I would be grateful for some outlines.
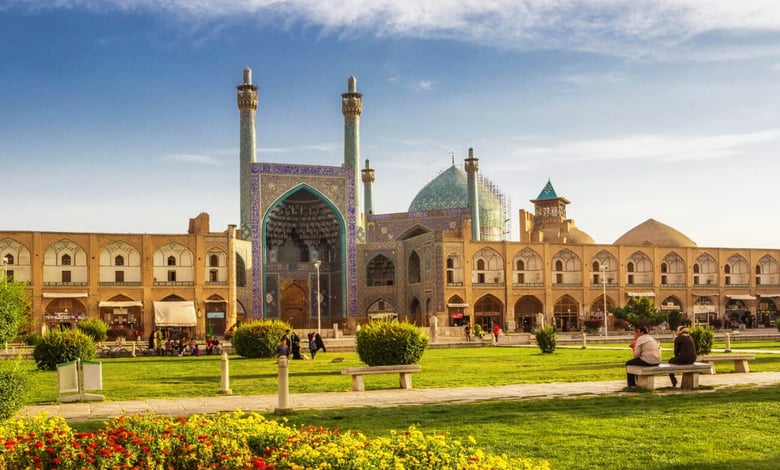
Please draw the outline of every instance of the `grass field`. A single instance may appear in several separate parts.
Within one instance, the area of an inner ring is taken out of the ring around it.
[[[596,397],[540,400],[496,400],[471,403],[395,407],[391,410],[367,407],[296,411],[284,418],[297,425],[314,425],[358,430],[370,436],[387,435],[390,430],[403,430],[413,425],[426,433],[446,432],[456,436],[474,436],[480,446],[490,453],[548,459],[553,469],[780,469],[780,450],[775,442],[780,416],[780,385],[770,387],[679,393],[656,392]],[[542,355],[536,348],[516,347],[459,348],[427,350],[421,362],[423,372],[415,375],[415,388],[474,386],[525,383],[621,380],[625,377],[624,361],[629,357],[629,350],[559,348],[553,355]],[[186,357],[103,359],[104,393],[109,401],[154,397],[186,397],[216,395],[220,378],[221,358],[208,356],[193,358]],[[290,393],[350,391],[350,379],[339,374],[342,368],[362,365],[355,353],[320,353],[315,360],[290,362]],[[276,394],[276,362],[268,359],[245,359],[230,357],[231,387],[236,394]],[[35,391],[29,403],[56,401],[56,372],[33,371],[29,360]],[[751,364],[751,371],[780,371],[780,354],[759,354]],[[397,387],[397,376],[366,376],[367,390]],[[779,343],[769,341],[732,344],[733,349],[776,350]],[[100,423],[74,424],[77,429],[90,429]],[[731,364],[719,364],[719,373],[730,372]]]

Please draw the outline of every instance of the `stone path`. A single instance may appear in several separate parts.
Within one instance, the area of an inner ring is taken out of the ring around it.
[[[621,394],[626,381],[612,381],[533,384],[521,384],[487,387],[442,388],[402,390],[398,389],[298,394],[290,395],[286,406],[293,409],[330,408],[364,406],[379,407],[501,399],[532,399],[613,394]],[[64,417],[69,422],[103,420],[124,414],[130,415],[148,413],[179,416],[237,410],[270,412],[280,407],[278,396],[274,394],[249,396],[231,395],[177,399],[152,399],[133,401],[113,401],[52,404],[25,407],[19,415],[32,415],[42,412]],[[780,372],[753,372],[749,373],[725,373],[714,375],[700,375],[700,385],[709,387],[703,391],[681,391],[677,389],[662,389],[660,393],[702,393],[719,388],[749,385],[762,386],[780,383]],[[661,382],[660,387],[666,386]]]

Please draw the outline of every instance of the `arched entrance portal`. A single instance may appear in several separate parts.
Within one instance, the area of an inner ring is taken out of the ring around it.
[[[346,307],[345,296],[345,262],[344,256],[345,224],[344,219],[331,202],[312,187],[303,184],[292,189],[268,209],[262,225],[263,247],[263,317],[280,319],[291,323],[292,327],[310,329],[319,323],[324,328],[331,328],[334,321],[343,318]]]
[[[579,305],[570,296],[564,296],[555,303],[554,310],[554,318],[556,329],[563,332],[574,331],[579,331],[578,317],[579,309]]]
[[[543,305],[539,300],[532,296],[528,295],[521,298],[515,303],[514,312],[518,332],[521,331],[529,333],[542,326],[536,324],[537,315],[543,312]]]
[[[475,323],[481,325],[483,331],[489,332],[492,331],[493,324],[498,324],[503,330],[504,328],[502,313],[504,309],[503,303],[499,299],[492,295],[485,295],[476,302],[474,307]]]

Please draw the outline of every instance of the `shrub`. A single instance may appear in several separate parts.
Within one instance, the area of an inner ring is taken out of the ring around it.
[[[106,341],[108,326],[101,320],[96,318],[92,318],[76,323],[78,330],[90,337],[96,342]]]
[[[42,337],[40,334],[36,333],[30,333],[32,334],[27,334],[24,339],[25,344],[29,346],[33,346],[37,344],[37,343]]]
[[[278,320],[259,320],[242,324],[242,325],[234,330],[232,340],[232,344],[235,350],[236,354],[246,358],[270,358],[275,356],[277,348],[286,331],[291,328],[288,323]]]
[[[536,330],[535,335],[536,341],[542,353],[549,354],[554,352],[556,348],[556,339],[555,330],[554,326],[550,325],[550,326],[540,328]]]
[[[668,314],[668,321],[669,327],[673,332],[679,325],[684,325],[688,323],[687,319],[687,315],[683,313],[677,309],[673,309]]]
[[[419,361],[430,341],[416,326],[405,321],[401,322],[394,320],[381,320],[370,322],[356,334],[356,351],[363,362],[370,366],[415,364]]]
[[[711,352],[714,340],[714,331],[711,327],[699,325],[690,328],[690,334],[695,344],[697,355],[709,354]]]
[[[3,398],[0,402],[0,420],[4,420],[13,416],[21,409],[25,402],[25,398],[29,390],[28,373],[22,370],[20,360],[12,361],[0,361],[0,394]]]
[[[477,337],[481,338],[484,333],[484,332],[480,324],[476,324],[474,327],[474,336]]]
[[[87,360],[95,357],[96,351],[96,345],[90,337],[77,330],[62,330],[54,329],[42,337],[40,341],[36,344],[33,353],[33,357],[39,370],[56,370],[57,364],[73,361],[77,359]]]

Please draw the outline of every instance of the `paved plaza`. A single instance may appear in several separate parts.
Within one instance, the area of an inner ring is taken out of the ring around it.
[[[590,396],[626,393],[621,391],[625,384],[625,380],[566,383],[521,384],[486,387],[440,388],[402,390],[398,389],[295,394],[289,396],[287,406],[293,410],[300,409],[351,407],[359,406],[382,407],[442,403],[461,403],[470,401],[504,399],[540,399],[561,397]],[[280,407],[278,394],[266,395],[222,395],[206,397],[175,399],[150,399],[134,401],[111,401],[70,403],[30,406],[23,409],[20,415],[31,415],[43,412],[62,417],[71,422],[109,419],[116,416],[149,413],[178,416],[234,411],[234,410],[270,412]],[[780,383],[780,372],[728,373],[700,376],[700,385],[706,387],[696,391],[684,391],[669,388],[660,378],[658,384],[661,388],[657,393],[705,393],[724,388],[739,386],[764,386]]]

